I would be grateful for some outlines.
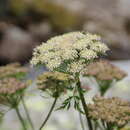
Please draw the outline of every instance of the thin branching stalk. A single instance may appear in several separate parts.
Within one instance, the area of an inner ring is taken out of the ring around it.
[[[92,124],[90,118],[87,116],[88,114],[87,106],[85,100],[82,88],[81,89],[81,84],[78,76],[77,85],[79,94],[82,104],[85,114],[87,122],[88,122],[88,126],[90,130],[93,130]]]
[[[105,130],[106,128],[106,124],[102,119],[101,121],[104,128]]]
[[[35,130],[32,120],[31,120],[29,112],[24,100],[22,96],[21,99],[26,115],[32,129],[33,130]]]
[[[39,129],[40,130],[42,130],[43,126],[44,127],[52,113],[53,110],[56,104],[57,100],[57,98],[55,98],[55,99],[48,114],[44,121]]]
[[[18,107],[15,107],[15,110],[20,121],[23,128],[23,130],[27,130],[26,125],[24,121],[24,120],[21,115]]]
[[[86,130],[85,129],[82,116],[80,112],[79,113],[79,118],[82,130]]]
[[[97,130],[98,128],[98,123],[95,119],[94,124],[94,128],[92,129]]]

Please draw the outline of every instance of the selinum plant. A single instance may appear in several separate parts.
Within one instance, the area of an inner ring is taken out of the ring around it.
[[[23,67],[18,63],[13,63],[5,66],[1,66],[0,69],[0,106],[2,106],[7,107],[10,111],[10,109],[14,109],[16,112],[18,116],[20,121],[23,128],[23,130],[27,130],[27,128],[24,120],[20,112],[19,107],[20,102],[22,102],[23,105],[28,119],[30,123],[32,130],[34,130],[34,128],[31,120],[26,106],[24,100],[24,94],[26,89],[29,85],[28,86],[28,82],[24,81],[24,79],[28,71],[29,70],[25,67]],[[3,112],[2,116],[4,116],[5,112]]]
[[[88,114],[90,118],[94,121],[94,126],[104,130],[118,130],[122,128],[129,122],[130,118],[130,102],[126,101],[116,97],[108,98],[98,97],[94,97],[93,100],[93,104],[88,104]]]
[[[39,46],[34,49],[33,58],[32,56],[31,64],[35,66],[40,65],[42,65],[46,67],[49,71],[56,72],[60,72],[72,75],[75,81],[75,86],[74,84],[72,91],[73,89],[76,90],[78,92],[78,96],[75,96],[81,101],[83,108],[83,113],[85,113],[88,124],[90,130],[92,130],[92,124],[90,119],[88,115],[88,110],[86,109],[87,107],[84,96],[84,91],[81,86],[80,77],[81,74],[85,71],[86,67],[86,65],[88,65],[96,59],[99,59],[101,55],[106,55],[106,52],[110,49],[103,43],[102,42],[100,36],[93,34],[92,34],[85,32],[72,32],[66,34],[54,37],[50,39],[45,43],[43,43]],[[63,104],[65,108],[67,104],[69,103],[67,102],[68,103],[65,102],[72,98],[69,97],[68,100],[67,98]],[[43,126],[39,128],[42,129]]]
[[[55,110],[68,109],[72,106],[81,114],[82,114],[86,117],[88,129],[91,130],[122,130],[128,123],[130,119],[130,103],[119,98],[115,97],[112,98],[94,97],[92,103],[86,104],[85,94],[88,90],[83,87],[81,83],[81,76],[93,76],[99,83],[102,96],[108,90],[109,86],[108,84],[112,82],[113,80],[117,81],[123,79],[127,74],[118,68],[112,65],[106,61],[97,61],[101,58],[99,57],[107,54],[105,53],[110,49],[103,43],[98,35],[94,35],[86,32],[72,32],[66,34],[54,37],[34,49],[33,56],[31,62],[32,66],[44,66],[49,70],[41,74],[36,78],[36,82],[37,88],[41,90],[41,92],[46,94],[55,99],[50,110],[40,127],[39,130],[42,130],[48,120],[54,109],[58,99],[65,95],[65,99],[59,108]],[[0,106],[3,105],[7,106],[11,109],[15,109],[23,127],[23,130],[28,130],[28,129],[20,111],[19,110],[19,104],[22,103],[24,107],[27,118],[30,124],[32,130],[36,130],[32,122],[30,117],[29,112],[24,101],[24,94],[29,85],[23,80],[27,73],[27,69],[19,64],[15,63],[0,67]],[[84,130],[84,124],[81,117],[81,122],[82,130]],[[0,112],[0,118],[4,115]],[[107,84],[103,82],[105,82],[110,82]]]
[[[86,73],[85,71],[83,75],[89,77],[94,77],[99,85],[99,89],[102,96],[106,93],[109,88],[110,88],[113,81],[117,81],[121,80],[127,76],[127,73],[115,65],[114,65],[108,61],[106,60],[101,60],[97,61],[88,65],[87,67],[86,65]]]

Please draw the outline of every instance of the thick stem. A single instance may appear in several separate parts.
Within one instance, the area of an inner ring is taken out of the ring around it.
[[[28,120],[32,129],[33,130],[35,130],[34,126],[30,117],[29,112],[25,103],[23,97],[21,98],[24,109]]]
[[[43,126],[44,127],[52,113],[53,110],[56,104],[57,100],[57,98],[55,98],[55,99],[48,114],[44,121],[39,129],[40,130],[42,130]]]
[[[85,100],[82,88],[81,89],[81,84],[79,79],[78,77],[77,85],[79,94],[82,104],[85,114],[87,122],[88,122],[89,129],[92,130],[93,130],[92,124],[90,118],[87,116],[88,114],[87,106]]]
[[[19,108],[17,107],[15,107],[16,112],[19,119],[23,128],[23,130],[27,130],[24,120],[21,115],[19,111]]]
[[[83,121],[81,113],[79,111],[79,117],[82,130],[85,130]]]

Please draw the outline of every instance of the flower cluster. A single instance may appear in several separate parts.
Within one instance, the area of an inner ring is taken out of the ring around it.
[[[37,83],[38,88],[49,93],[51,96],[56,97],[60,96],[60,94],[66,91],[67,87],[69,87],[69,86],[73,81],[73,77],[70,76],[70,75],[59,72],[46,72],[38,76],[36,83]]]
[[[8,77],[8,78],[1,79],[0,82],[0,104],[7,105],[9,105],[11,107],[15,107],[16,104],[17,106],[19,102],[21,98],[21,96],[22,96],[25,89],[28,86],[27,83],[22,82],[19,80],[15,78]]]
[[[90,34],[91,33],[76,32],[72,32],[66,34],[54,37],[49,40],[45,43],[42,44],[34,49],[33,57],[31,61],[31,64],[34,65],[42,64],[46,66],[48,69],[52,71],[57,70],[61,72],[76,73],[76,72],[80,73],[81,71],[88,62],[89,61],[91,61],[97,58],[101,55],[105,54],[109,49],[108,48],[105,44],[101,42],[101,38],[99,36]]]
[[[27,71],[28,70],[24,67],[20,67],[22,66],[18,63],[11,63],[13,64],[9,64],[5,66],[1,66],[0,69],[0,79],[7,77],[16,77],[17,78],[18,76],[22,76],[21,77],[25,75]]]
[[[101,80],[114,80],[112,79],[120,80],[127,76],[126,72],[125,72],[116,66],[112,64],[108,61],[106,60],[101,60],[99,61],[98,61],[94,63],[89,64],[86,68],[87,68],[87,70],[84,74],[84,75],[89,76],[94,76],[96,79]]]
[[[18,80],[15,78],[5,78],[1,80],[0,81],[0,96],[1,94],[5,95],[9,95],[14,94],[18,91],[22,91],[23,89],[27,87],[27,84]]]
[[[87,67],[86,65],[86,71],[84,71],[83,75],[86,76],[92,76],[96,78],[98,85],[99,83],[99,87],[102,97],[106,92],[111,86],[111,83],[115,80],[120,80],[124,78],[124,77],[128,75],[122,70],[116,66],[110,63],[109,61],[105,60],[101,60],[94,63],[90,63]]]
[[[5,66],[1,66],[0,69],[0,104],[7,105],[11,106],[10,107],[15,107],[11,105],[15,105],[13,104],[17,105],[18,104],[24,91],[27,86],[28,86],[26,82],[21,81],[26,74],[28,70],[26,69],[28,68],[23,67],[18,63],[13,63],[9,64]]]
[[[109,123],[115,125],[119,127],[122,127],[126,125],[130,119],[130,103],[121,99],[116,97],[110,98],[106,99],[108,98],[98,97],[94,97],[93,101],[95,102],[92,104],[88,104],[88,109],[89,117],[95,120],[99,120],[100,119],[106,122],[107,123]]]

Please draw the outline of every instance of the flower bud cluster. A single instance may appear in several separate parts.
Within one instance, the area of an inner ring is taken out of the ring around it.
[[[86,68],[86,72],[83,74],[89,76],[94,76],[96,79],[101,80],[114,80],[112,79],[120,80],[127,76],[126,72],[125,72],[116,66],[110,63],[109,61],[105,60],[102,60],[98,61],[94,63],[89,64]]]
[[[44,91],[48,91],[49,92],[51,96],[58,96],[62,93],[66,91],[66,89],[71,83],[72,81],[73,83],[73,79],[70,75],[59,72],[46,72],[38,76],[36,83],[37,83],[38,88]]]
[[[88,109],[89,117],[95,120],[99,120],[100,119],[106,122],[107,123],[113,124],[119,127],[122,127],[126,125],[130,119],[130,103],[127,101],[125,101],[119,98],[115,97],[111,98],[95,97],[94,97],[93,101],[95,102],[93,104],[88,104]]]
[[[27,84],[18,80],[15,78],[5,78],[1,80],[0,81],[0,95],[9,95],[17,93],[19,91],[21,91],[27,87]]]

